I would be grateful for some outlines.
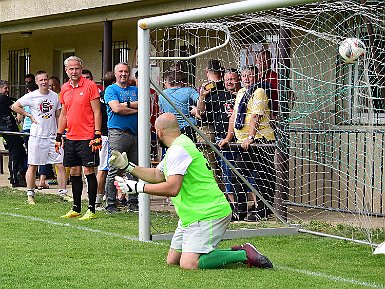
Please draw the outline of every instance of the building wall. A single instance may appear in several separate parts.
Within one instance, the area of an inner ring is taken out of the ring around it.
[[[102,0],[82,0],[72,1],[38,0],[38,10],[35,4],[31,6],[32,2],[27,0],[2,0],[0,3],[0,18],[3,22],[47,16],[73,12],[88,9],[92,9],[121,4],[136,2],[146,2],[139,0],[110,0],[106,1]]]
[[[164,14],[230,3],[239,1],[229,0],[199,0],[189,1],[167,0],[144,0],[140,1],[128,0],[122,0],[104,1],[99,0],[95,1],[90,0],[65,2],[56,0],[48,1],[47,0],[39,1],[39,10],[35,6],[25,0],[11,1],[13,0],[2,0],[0,3],[0,34],[25,31],[31,30],[32,31],[57,27],[66,27],[83,24],[99,23],[108,20],[139,19]]]
[[[33,73],[42,69],[47,71],[51,75],[57,75],[61,68],[61,59],[59,59],[60,51],[69,50],[74,50],[75,54],[84,60],[84,67],[92,71],[97,82],[102,78],[102,53],[103,31],[103,26],[101,23],[98,27],[94,27],[75,30],[69,33],[61,33],[59,29],[38,34],[34,34],[29,38],[24,38],[7,36],[3,36],[2,50],[3,60],[7,60],[9,51],[12,50],[28,48],[30,53],[30,72]],[[113,40],[119,40],[117,41],[127,40],[130,49],[129,58],[130,65],[134,58],[134,53],[137,45],[136,38],[136,26],[127,26],[115,31]],[[7,78],[9,70],[8,61],[3,61],[2,69],[1,73],[3,78]]]
[[[29,48],[31,56],[30,73],[44,68],[50,75],[58,73],[57,51],[75,49],[75,54],[83,59],[85,66],[93,72],[96,82],[102,78],[102,46],[104,29],[103,24],[105,20],[111,20],[113,24],[113,41],[127,40],[130,49],[129,58],[129,65],[135,66],[134,59],[137,46],[137,20],[155,15],[228,3],[237,1],[226,0],[222,1],[215,0],[205,1],[200,0],[194,1],[182,1],[164,0],[160,1],[148,0],[139,1],[115,0],[106,2],[99,0],[73,1],[69,3],[58,1],[39,1],[39,8],[24,0],[15,1],[4,0],[0,2],[0,26],[1,46],[0,53],[1,61],[0,76],[3,80],[8,78],[9,69],[8,52],[11,50]],[[21,32],[29,31],[33,34],[27,38],[22,37]]]

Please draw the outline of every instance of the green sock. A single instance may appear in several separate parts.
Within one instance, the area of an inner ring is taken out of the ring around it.
[[[244,250],[234,251],[230,249],[226,250],[222,250],[216,249],[218,250],[211,251],[210,253],[201,255],[198,261],[198,268],[201,269],[212,269],[221,267],[227,264],[241,262],[243,262],[247,260],[246,253]]]

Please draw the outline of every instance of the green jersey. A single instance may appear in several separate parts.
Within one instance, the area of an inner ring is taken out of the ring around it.
[[[183,134],[174,140],[167,152],[163,161],[159,164],[162,168],[167,181],[168,175],[173,175],[180,174],[184,176],[181,189],[177,196],[172,198],[175,209],[182,223],[182,226],[185,227],[192,223],[203,220],[210,220],[222,218],[230,214],[231,210],[230,206],[223,193],[219,188],[217,184],[212,171],[207,161],[191,140]]]

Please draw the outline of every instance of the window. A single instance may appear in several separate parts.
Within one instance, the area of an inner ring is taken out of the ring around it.
[[[273,34],[269,33],[265,33],[264,37],[254,35],[255,41],[259,42],[243,44],[239,56],[239,70],[241,70],[247,66],[251,65],[255,65],[255,60],[258,53],[263,50],[268,50],[271,54],[271,69],[277,72],[277,50],[279,38],[279,34]]]
[[[128,45],[127,41],[114,41],[112,44],[112,64],[114,65],[118,63],[123,62],[128,63],[128,59],[129,53]]]
[[[64,60],[71,56],[74,56],[75,54],[74,50],[64,50],[66,51],[61,51],[61,57],[60,61],[62,69],[61,70],[60,81],[61,79],[61,84],[65,84],[64,83],[69,81],[69,79],[67,74],[65,71]]]
[[[176,29],[174,34],[172,33],[166,36],[162,42],[164,54],[164,56],[169,57],[187,57],[196,54],[196,49],[199,45],[196,38],[182,30]],[[196,58],[188,60],[168,60],[163,62],[163,73],[174,69],[179,70],[185,73],[186,77],[186,82],[191,85],[195,85],[196,62]]]
[[[116,64],[122,62],[128,63],[129,55],[128,41],[113,41],[112,44],[112,70]],[[102,45],[102,72],[104,71],[103,66],[104,62],[103,55],[104,57],[103,50],[103,42]]]
[[[351,117],[352,124],[363,125],[372,124],[377,125],[381,125],[385,124],[385,72],[385,36],[382,30],[371,25],[371,23],[364,23],[362,19],[354,21],[362,21],[361,25],[357,25],[358,29],[356,34],[366,45],[367,49],[366,54],[367,64],[362,62],[358,65],[344,67],[348,76],[344,84],[351,84],[352,87],[347,94],[351,104],[349,109]],[[372,40],[369,35],[373,34]]]
[[[26,49],[11,50],[8,52],[9,56],[9,72],[8,79],[10,87],[10,96],[16,98],[20,97],[26,93],[26,89],[24,80],[25,76],[29,73],[30,62],[30,58],[29,49],[25,48]]]

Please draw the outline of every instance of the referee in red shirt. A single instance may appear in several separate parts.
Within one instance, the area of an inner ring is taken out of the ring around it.
[[[99,165],[99,160],[98,151],[101,147],[102,143],[101,136],[101,115],[99,94],[97,86],[93,81],[86,79],[82,76],[82,60],[74,55],[64,60],[65,70],[70,80],[63,85],[60,94],[62,108],[59,120],[56,141],[56,147],[63,146],[63,141],[62,136],[66,130],[66,138],[64,142],[64,167],[70,167],[70,171],[73,196],[74,200],[72,209],[66,214],[60,217],[65,218],[75,218],[81,216],[81,197],[83,188],[82,171],[82,166],[88,183],[88,193],[89,203],[87,211],[79,220],[89,220],[95,218],[95,204],[97,189],[97,182],[94,167]]]

